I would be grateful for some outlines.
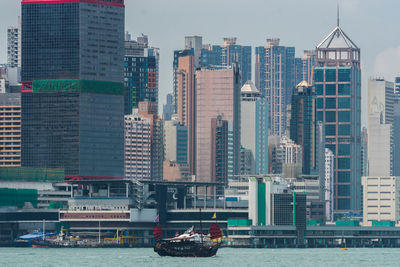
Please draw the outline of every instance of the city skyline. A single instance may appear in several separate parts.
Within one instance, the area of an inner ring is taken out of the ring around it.
[[[126,6],[127,13],[126,28],[135,37],[143,33],[148,35],[151,41],[150,45],[160,48],[160,87],[159,108],[165,103],[165,96],[172,91],[172,66],[173,50],[184,48],[184,36],[193,35],[203,36],[203,43],[220,44],[224,37],[235,36],[241,45],[252,45],[254,54],[254,47],[266,44],[266,38],[280,38],[285,45],[297,47],[296,57],[303,57],[303,50],[315,49],[320,39],[327,35],[329,30],[336,23],[336,4],[340,3],[341,24],[343,28],[362,49],[362,59],[361,66],[363,74],[363,99],[367,98],[367,82],[369,77],[383,77],[387,80],[393,80],[393,76],[399,73],[395,67],[400,64],[400,36],[381,31],[381,25],[393,25],[400,2],[392,0],[385,0],[385,5],[373,0],[362,1],[358,0],[344,1],[333,0],[322,3],[316,0],[298,1],[289,0],[269,3],[259,0],[255,0],[250,3],[241,3],[222,19],[215,14],[226,4],[224,0],[213,4],[214,10],[205,9],[208,3],[196,4],[182,8],[182,1],[176,0],[162,1],[151,0],[142,2],[127,1]],[[17,25],[20,12],[20,1],[7,1],[0,13],[2,20],[0,31],[5,33],[8,27]],[[0,47],[7,47],[6,35],[2,34],[0,38]],[[206,21],[198,16],[203,10],[209,14]],[[253,14],[249,20],[242,22],[243,14]],[[0,62],[6,62],[7,54],[3,52],[0,56]],[[273,22],[283,17],[286,22],[277,24]],[[366,125],[366,115],[363,111],[363,125]],[[158,17],[163,18],[162,28],[159,22]],[[185,24],[179,24],[180,19],[186,19]],[[298,19],[298,14],[309,14]],[[363,101],[363,110],[366,110],[366,102]],[[180,18],[175,15],[182,10]],[[284,9],[289,4],[292,8]],[[287,25],[297,25],[292,27]]]

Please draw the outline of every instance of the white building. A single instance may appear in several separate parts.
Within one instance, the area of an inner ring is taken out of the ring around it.
[[[334,155],[332,151],[326,148],[325,151],[325,199],[326,203],[325,207],[326,217],[326,221],[333,221],[334,198],[334,165],[335,159]]]
[[[382,176],[368,176],[366,177],[362,177],[363,195],[363,222],[364,226],[371,226],[375,220],[380,222],[386,221],[398,223],[400,218],[400,208],[399,204],[400,198],[400,177]]]
[[[241,89],[241,146],[251,151],[254,160],[251,165],[250,173],[242,173],[245,174],[265,174],[269,173],[268,168],[268,104],[266,98],[262,98],[260,91],[255,86],[252,81],[247,81]]]
[[[20,68],[21,66],[21,19],[19,16],[18,21],[18,26],[16,27],[8,27],[7,34],[7,63],[8,67],[15,68]]]
[[[392,150],[391,152],[393,141],[391,130],[394,116],[394,86],[393,82],[388,82],[382,79],[370,79],[368,83],[368,142],[367,146],[368,168],[368,176],[390,176],[392,173]]]
[[[151,130],[151,119],[139,116],[136,111],[136,114],[130,115],[125,116],[125,177],[129,178],[144,179],[151,179],[151,159],[152,161],[151,152],[152,133]]]
[[[302,150],[301,146],[294,143],[289,137],[282,136],[279,143],[276,147],[272,148],[272,161],[271,161],[273,173],[278,174],[282,174],[284,178],[294,178],[301,174],[302,170]]]

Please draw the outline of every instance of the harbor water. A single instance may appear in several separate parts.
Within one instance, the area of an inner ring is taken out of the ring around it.
[[[145,248],[123,249],[55,249],[33,248],[0,248],[0,266],[5,267],[33,266],[54,267],[64,266],[68,267],[77,266],[110,266],[114,267],[127,266],[163,266],[167,267],[176,266],[227,266],[231,267],[242,266],[320,266],[326,267],[333,266],[345,267],[350,266],[400,266],[400,249],[372,248],[350,248],[346,251],[339,248],[317,249],[242,249],[226,248],[220,249],[215,257],[207,258],[183,258],[161,257],[154,253],[152,249]]]

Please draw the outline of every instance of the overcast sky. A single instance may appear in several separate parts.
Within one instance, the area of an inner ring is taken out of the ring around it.
[[[266,45],[266,38],[277,37],[281,39],[281,44],[296,47],[296,53],[298,57],[302,57],[304,49],[313,49],[336,25],[336,7],[338,0],[186,0],[126,0],[126,29],[135,37],[143,33],[148,35],[151,45],[160,48],[160,102],[164,103],[166,94],[172,91],[172,68],[173,50],[182,49],[184,44],[184,35],[202,35],[204,43],[221,44],[224,36],[237,36],[239,44],[248,45],[257,46]],[[363,92],[365,96],[367,81],[369,77],[377,76],[392,80],[395,75],[400,74],[400,21],[399,16],[400,0],[339,0],[340,6],[341,27],[350,38],[361,48],[363,75]],[[7,26],[15,25],[20,11],[20,0],[0,0],[0,48],[0,63],[6,63],[6,34]]]

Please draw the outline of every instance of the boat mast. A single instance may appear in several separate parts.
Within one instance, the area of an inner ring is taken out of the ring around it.
[[[43,229],[42,233],[43,231],[42,235],[42,239],[44,242],[45,236],[45,220],[43,220],[43,227],[42,231]]]
[[[99,229],[98,236],[98,242],[100,245],[101,241],[101,230],[100,225],[101,227],[100,222],[99,220],[99,224],[98,231]]]

